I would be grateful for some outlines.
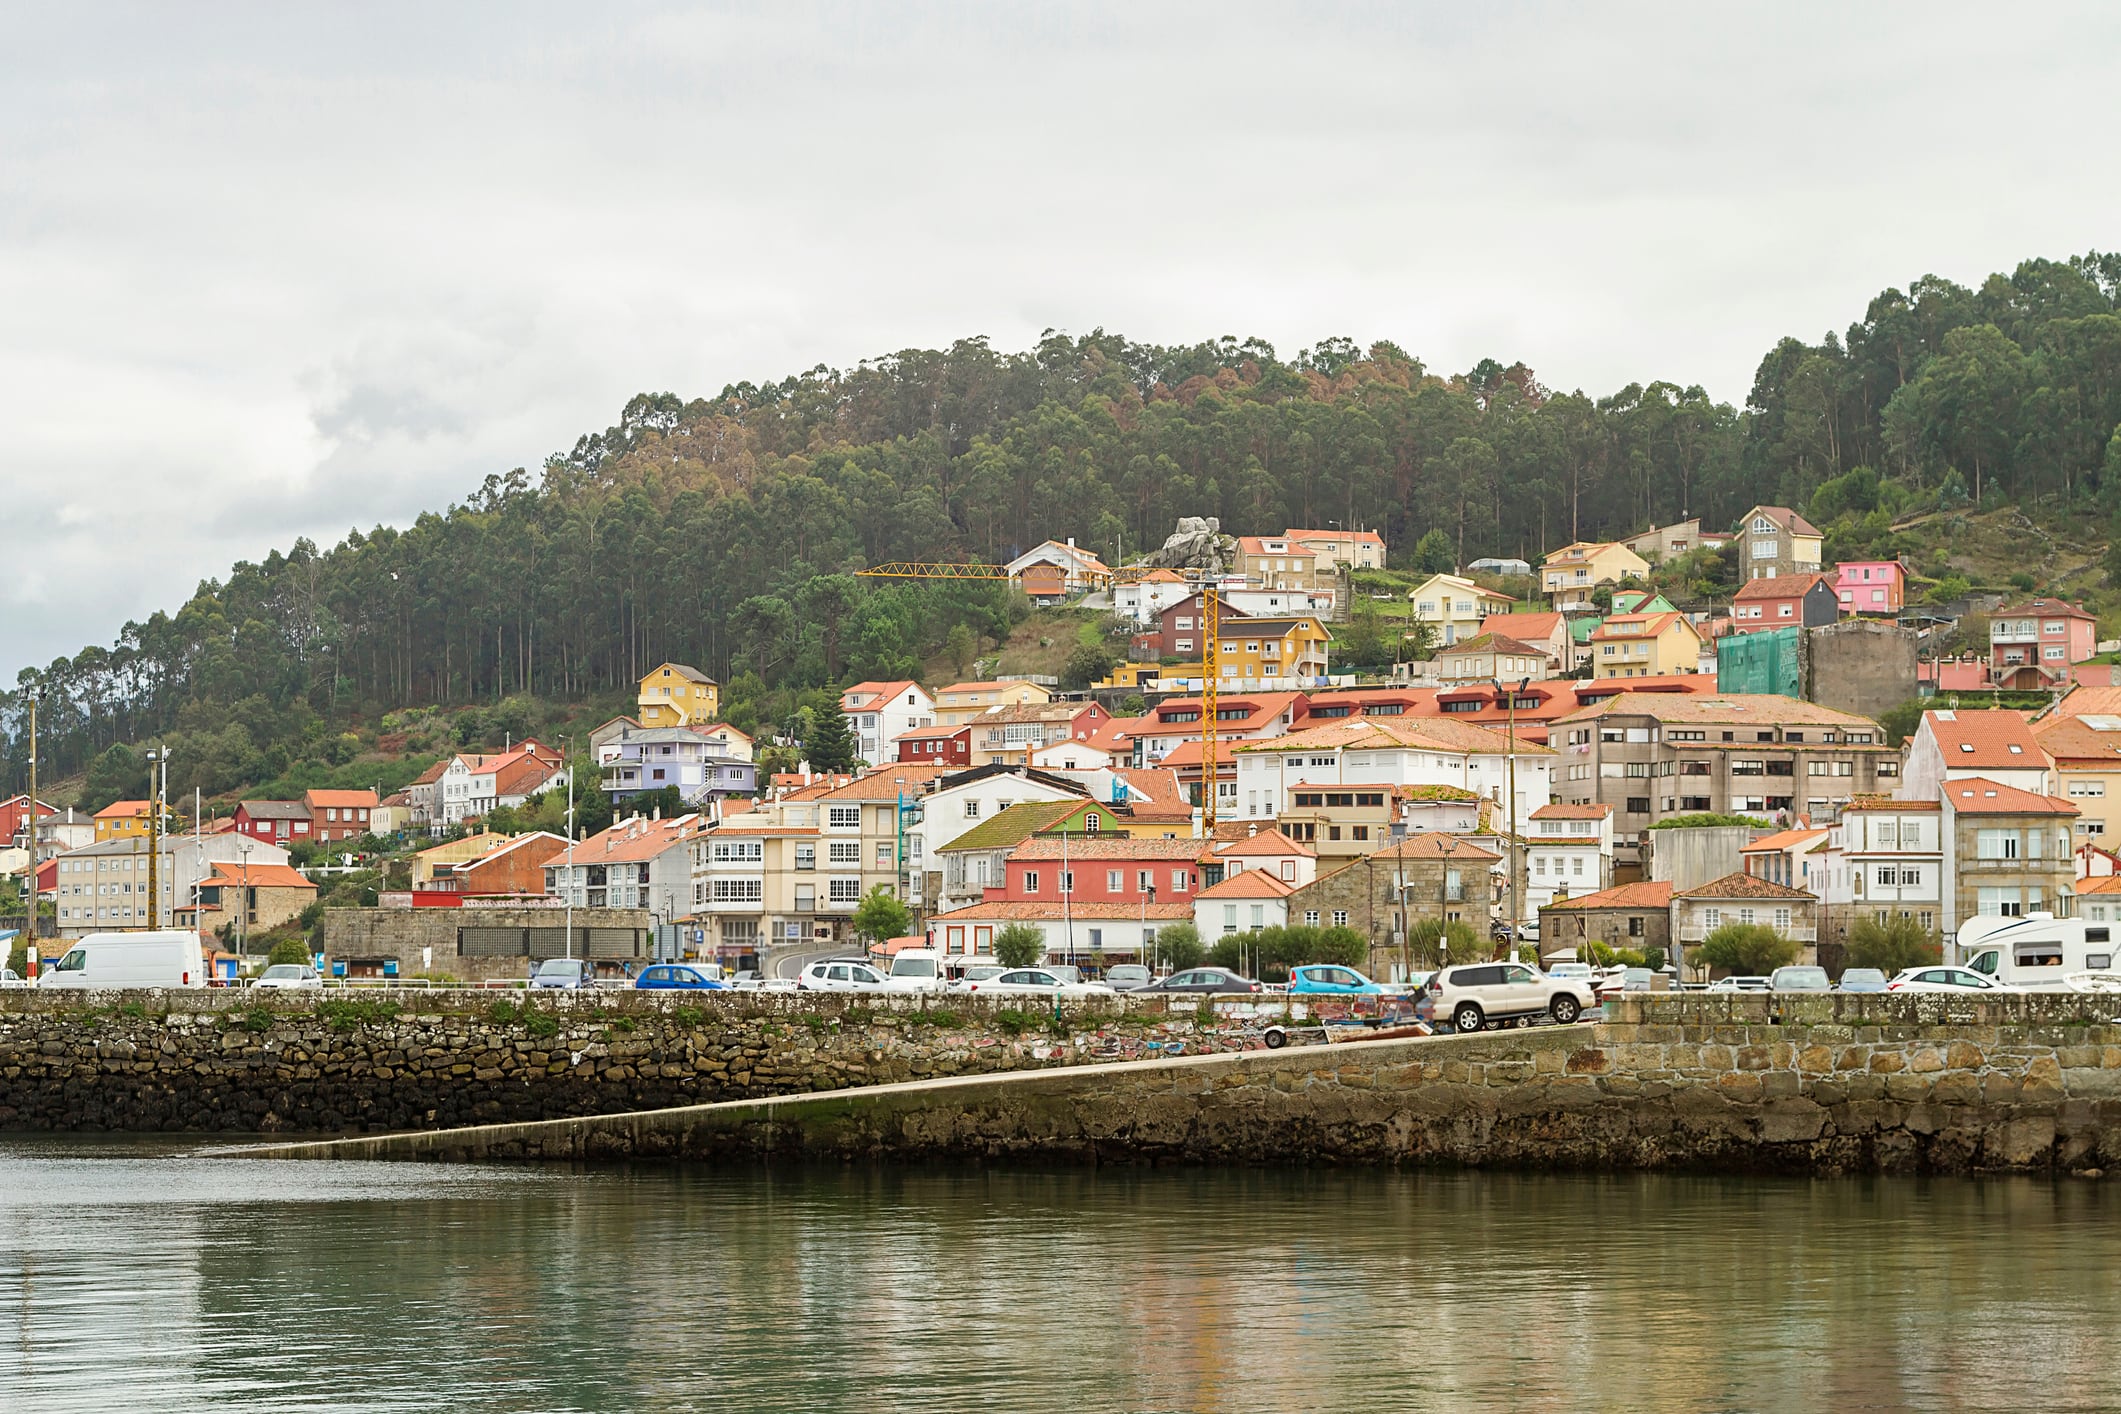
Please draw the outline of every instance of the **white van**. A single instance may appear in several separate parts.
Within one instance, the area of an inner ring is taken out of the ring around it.
[[[927,949],[905,949],[893,956],[885,987],[887,991],[913,993],[940,993],[947,987],[943,953]]]
[[[156,988],[187,988],[207,986],[207,974],[199,935],[193,932],[166,930],[88,935],[75,941],[65,954],[45,968],[37,981],[41,987],[57,989]]]
[[[1965,968],[2011,986],[2041,990],[2065,990],[2064,978],[2077,973],[2114,971],[2118,953],[2113,937],[2116,925],[2079,919],[2058,919],[2049,913],[2034,913],[2022,918],[1980,916],[1970,920],[1959,930],[1957,948]]]

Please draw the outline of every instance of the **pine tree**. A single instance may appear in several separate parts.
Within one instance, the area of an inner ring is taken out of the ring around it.
[[[856,758],[856,745],[845,715],[837,698],[833,698],[823,707],[814,711],[812,731],[804,741],[805,756],[814,771],[830,773],[852,772]]]

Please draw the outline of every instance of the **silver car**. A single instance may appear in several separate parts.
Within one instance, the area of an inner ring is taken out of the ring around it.
[[[320,989],[322,985],[321,977],[314,967],[304,964],[275,964],[267,967],[254,981],[253,986],[262,989],[295,989],[299,990]]]

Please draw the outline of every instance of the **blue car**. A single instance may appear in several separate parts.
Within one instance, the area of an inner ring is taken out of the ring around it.
[[[635,981],[636,990],[725,990],[725,983],[708,976],[702,969],[686,964],[658,964],[644,968]]]
[[[1310,964],[1291,969],[1288,992],[1293,995],[1384,995],[1390,990],[1351,968],[1336,965]]]

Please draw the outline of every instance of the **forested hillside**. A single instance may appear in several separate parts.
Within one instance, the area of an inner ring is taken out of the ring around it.
[[[1684,381],[1649,381],[1602,394],[1547,389],[1526,362],[1434,371],[1395,343],[1326,339],[1288,359],[1255,339],[1158,348],[1099,332],[1003,354],[981,339],[726,389],[711,399],[637,396],[613,425],[531,471],[494,475],[464,502],[401,529],[355,531],[328,551],[304,542],[203,585],[182,608],[127,626],[114,644],[25,671],[2,703],[10,790],[23,779],[25,694],[41,694],[45,774],[77,771],[112,743],[180,733],[176,785],[228,791],[331,753],[349,723],[372,745],[384,713],[409,707],[610,697],[663,658],[691,661],[751,692],[910,672],[960,625],[980,644],[1006,631],[1011,605],[990,587],[856,581],[847,572],[883,558],[992,558],[1067,535],[1113,557],[1156,543],[1180,514],[1217,514],[1236,533],[1335,523],[1377,527],[1396,548],[1440,528],[1462,557],[1538,554],[1573,538],[1620,534],[1687,513],[1718,527],[1761,499],[1827,516],[1843,549],[1887,539],[1892,513],[1979,500],[2109,521],[2121,478],[2121,255],[2028,263],[1970,289],[1933,276],[1879,295],[1844,335],[1781,342],[1765,356],[1746,408],[1720,404]]]

